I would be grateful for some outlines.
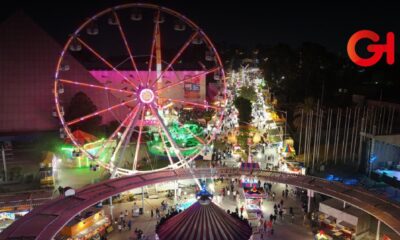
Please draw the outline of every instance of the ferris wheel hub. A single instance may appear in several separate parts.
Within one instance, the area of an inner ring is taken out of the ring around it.
[[[148,88],[143,88],[145,89],[141,89],[139,93],[139,98],[142,103],[149,104],[153,102],[155,98],[155,94],[153,90]]]

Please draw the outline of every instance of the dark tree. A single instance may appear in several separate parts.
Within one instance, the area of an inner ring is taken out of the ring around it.
[[[97,111],[97,107],[87,95],[83,92],[77,92],[72,98],[65,116],[66,121],[70,121],[87,115],[93,113]],[[98,115],[93,117],[77,123],[71,126],[71,129],[74,130],[78,129],[89,132],[93,132],[97,130],[100,125],[102,121],[102,117]]]
[[[303,98],[303,92],[299,90],[302,88],[302,83],[298,79],[299,57],[298,53],[288,45],[284,44],[279,44],[268,49],[262,48],[259,55],[262,58],[260,66],[264,71],[266,81],[280,101],[287,102],[295,101]]]
[[[251,121],[251,113],[252,109],[251,102],[247,99],[240,97],[239,97],[235,99],[234,103],[239,112],[239,116],[240,122],[244,122],[247,123]]]

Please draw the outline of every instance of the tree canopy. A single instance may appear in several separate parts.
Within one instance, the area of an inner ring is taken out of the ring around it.
[[[252,108],[250,100],[247,99],[242,97],[237,97],[234,102],[235,107],[238,109],[239,113],[239,118],[240,122],[245,122],[247,123],[251,121],[251,112]]]
[[[70,103],[65,117],[66,121],[71,121],[95,112],[97,111],[97,107],[89,97],[84,92],[80,91],[73,96]],[[77,123],[71,126],[71,129],[74,130],[79,129],[84,131],[91,132],[95,131],[100,125],[102,121],[102,117],[98,115],[93,117],[92,117],[85,120]]]

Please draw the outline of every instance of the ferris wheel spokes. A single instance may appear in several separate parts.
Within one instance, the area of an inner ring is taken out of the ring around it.
[[[76,38],[77,40],[94,55],[110,68],[123,78],[126,82],[130,83],[137,91],[138,87],[138,86],[134,83],[128,78],[124,75],[114,66],[108,61],[103,57],[95,50],[91,47],[84,41],[81,38],[77,37]]]
[[[157,118],[160,126],[162,130],[163,130],[175,153],[175,154],[180,161],[184,160],[184,157],[182,156],[178,146],[174,140],[173,139],[168,129],[165,125],[163,118],[161,117],[157,111],[157,108],[152,105],[149,105],[150,109],[153,115],[153,116]]]
[[[130,114],[128,114],[124,120],[122,122],[115,130],[110,136],[107,140],[105,144],[101,146],[101,148],[96,152],[95,156],[97,159],[100,155],[105,149],[108,145],[112,143],[113,140],[119,132],[123,126],[127,126],[126,125],[131,118],[133,118],[133,115],[136,111],[138,107],[138,105],[136,105],[133,110],[132,110]]]
[[[159,99],[170,100],[168,101],[175,102],[185,104],[191,105],[203,108],[212,108],[217,110],[221,110],[223,108],[221,107],[215,106],[213,105],[205,104],[194,102],[189,101],[182,99],[173,99],[169,98],[159,97]]]
[[[175,164],[173,161],[172,157],[171,156],[168,148],[165,142],[163,135],[161,131],[161,127],[159,125],[158,130],[158,132],[160,136],[163,146],[164,150],[165,150],[171,166],[174,168]]]
[[[128,125],[124,131],[118,144],[115,150],[114,151],[112,156],[110,160],[110,164],[113,169],[114,169],[112,175],[111,174],[112,179],[116,175],[118,168],[119,163],[121,162],[124,156],[126,148],[129,143],[129,141],[133,132],[133,130],[137,121],[138,114],[143,108],[139,102],[139,105],[133,115]],[[119,150],[123,144],[123,148],[121,152]],[[117,159],[116,156],[119,152],[119,156]],[[115,160],[117,160],[116,164]]]
[[[146,107],[144,106],[141,111],[141,116],[139,124],[139,131],[136,145],[135,154],[134,156],[132,170],[137,170],[137,160],[140,147],[141,142],[142,134],[144,119],[144,114],[146,110]]]
[[[204,76],[202,75],[207,75],[216,71],[220,69],[219,67],[216,67],[198,74],[185,79],[182,79],[175,83],[173,83],[155,90],[156,93],[159,93],[165,90],[170,88],[181,84],[187,81],[190,81],[199,77]]]
[[[170,133],[164,123],[162,118],[157,111],[157,108],[152,105],[149,105],[150,109],[154,116],[158,119],[160,127],[164,132],[173,149],[175,153],[175,154],[179,160],[180,163],[188,168],[195,181],[200,188],[201,186],[201,185],[199,181],[195,175],[188,162],[182,155],[180,150],[178,146],[174,140],[173,139]]]
[[[118,89],[110,87],[106,87],[99,85],[83,83],[75,81],[64,79],[58,79],[59,82],[68,84],[81,86],[86,87],[94,88],[98,89],[102,89],[102,90],[115,92],[122,93],[134,94],[135,92],[130,91],[122,89]]]
[[[178,52],[170,62],[166,68],[161,72],[160,76],[157,77],[154,82],[153,81],[150,85],[152,88],[161,78],[162,80],[163,75],[167,72],[183,53],[192,42],[194,38],[198,35],[198,32],[196,30],[184,44]]]
[[[126,49],[129,55],[130,61],[131,59],[132,66],[141,84],[143,84],[143,82],[138,70],[135,60],[134,60],[132,51],[129,45],[124,31],[123,30],[119,17],[116,12],[117,11],[113,11],[113,14],[115,18],[120,34],[124,43]]]
[[[150,86],[149,85],[150,79],[150,75],[152,68],[154,53],[156,49],[157,36],[161,35],[160,34],[160,24],[159,20],[160,16],[160,10],[158,10],[156,16],[156,18],[154,22],[153,38],[152,40],[150,57],[148,65],[148,72],[146,82],[146,87]]]
[[[127,105],[127,104],[135,101],[135,99],[133,99],[110,107],[108,108],[103,109],[87,115],[80,117],[68,122],[65,123],[69,126],[70,126],[88,119],[103,113],[109,111],[110,111],[116,108]]]

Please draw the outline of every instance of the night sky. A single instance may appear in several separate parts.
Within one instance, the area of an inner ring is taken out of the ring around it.
[[[293,2],[285,1],[262,1],[232,1],[228,5],[227,1],[185,1],[145,1],[162,5],[177,10],[193,20],[216,42],[238,43],[247,47],[251,47],[259,43],[270,45],[278,43],[286,43],[295,47],[306,41],[318,43],[335,52],[345,52],[346,43],[351,34],[361,29],[370,29],[382,34],[391,31],[395,32],[398,44],[400,28],[400,6],[394,1],[380,1],[373,4],[368,1],[348,1],[344,2],[334,1],[297,1]],[[62,44],[68,36],[83,20],[104,8],[132,1],[117,1],[103,0],[91,1],[85,0],[83,1],[32,1],[28,3],[21,1],[13,1],[6,6],[3,5],[0,11],[0,22],[18,9],[22,9]]]

